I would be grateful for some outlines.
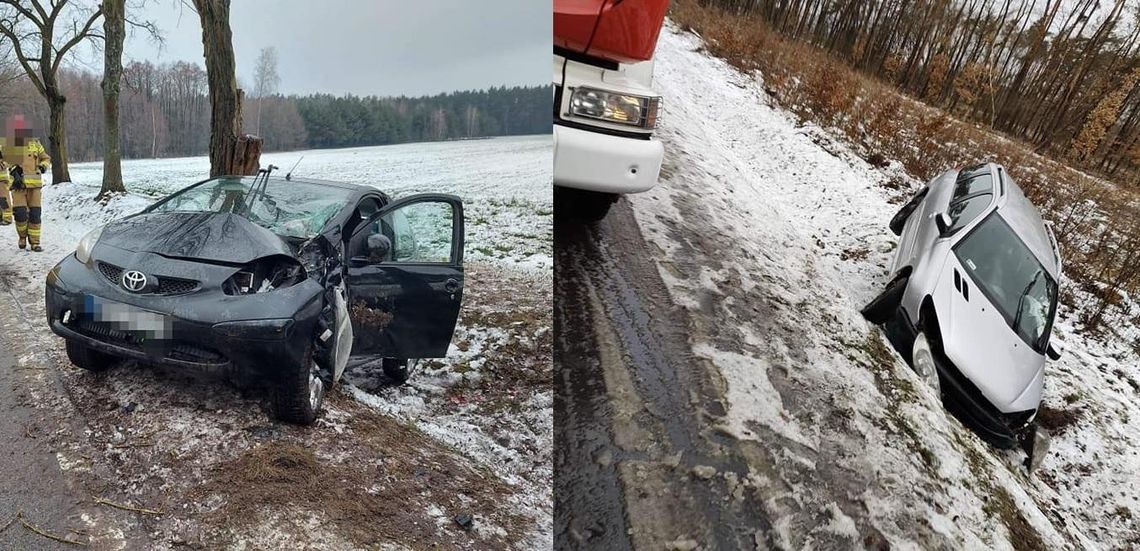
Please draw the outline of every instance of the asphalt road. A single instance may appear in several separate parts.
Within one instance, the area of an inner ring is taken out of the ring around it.
[[[0,526],[9,523],[21,510],[27,522],[46,532],[62,537],[86,540],[74,534],[68,534],[69,529],[79,529],[82,525],[79,517],[84,496],[69,484],[59,466],[45,432],[57,427],[57,420],[43,418],[43,412],[24,405],[30,397],[23,378],[24,371],[17,368],[15,355],[9,335],[0,334],[0,447]],[[19,520],[14,520],[0,535],[0,549],[74,549],[74,546],[56,542],[37,534],[23,526]],[[0,302],[7,305],[7,299]]]
[[[672,303],[628,204],[624,200],[615,205],[606,219],[596,224],[584,223],[556,210],[555,239],[555,390],[555,454],[556,544],[560,549],[684,548],[690,543],[721,549],[765,547],[769,523],[755,493],[744,488],[750,468],[737,441],[712,427],[724,413],[723,399],[706,366],[694,357],[688,338],[690,322],[685,311]]]

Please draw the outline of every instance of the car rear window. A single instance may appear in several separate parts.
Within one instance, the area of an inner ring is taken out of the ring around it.
[[[986,173],[964,179],[960,177],[956,183],[954,192],[951,200],[954,201],[978,193],[992,193],[993,187],[993,178],[987,171]]]
[[[948,214],[952,220],[952,224],[949,231],[952,233],[971,223],[989,206],[993,195],[989,193],[985,193],[971,196],[951,203],[948,210]]]

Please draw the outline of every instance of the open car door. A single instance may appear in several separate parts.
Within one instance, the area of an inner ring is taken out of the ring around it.
[[[453,195],[421,194],[394,201],[384,206],[352,232],[346,251],[348,305],[354,333],[352,355],[396,358],[429,358],[445,356],[454,331],[462,298],[463,280],[464,219],[461,200]]]

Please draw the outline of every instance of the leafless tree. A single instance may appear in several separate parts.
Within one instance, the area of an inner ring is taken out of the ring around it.
[[[276,93],[280,80],[277,68],[278,58],[276,49],[271,47],[261,49],[256,62],[254,74],[254,91],[258,98],[258,103],[255,127],[255,133],[261,136],[261,115],[263,99],[267,96]]]
[[[121,161],[120,100],[122,76],[123,72],[122,59],[127,23],[146,30],[152,40],[161,44],[162,40],[157,28],[153,22],[136,23],[127,18],[127,7],[126,0],[103,0],[102,7],[104,14],[104,72],[101,84],[103,104],[104,123],[103,134],[103,161],[104,165],[102,185],[97,199],[105,197],[109,193],[126,191],[122,179]]]
[[[211,164],[211,176],[246,173],[257,164],[260,142],[253,148],[246,150],[251,141],[239,141],[241,134],[241,115],[242,93],[237,84],[231,29],[229,21],[231,0],[193,0],[201,22],[211,111],[209,153]]]
[[[104,144],[103,175],[101,188],[98,198],[104,198],[108,193],[126,191],[122,180],[121,159],[121,148],[119,118],[119,99],[121,87],[122,67],[122,55],[126,30],[125,0],[103,0],[105,44],[104,53],[104,73],[101,85],[103,96],[104,126]]]
[[[103,16],[102,5],[93,6],[69,0],[53,0],[45,6],[43,0],[0,0],[0,34],[10,41],[16,59],[41,96],[46,100],[49,110],[49,150],[53,160],[52,165],[53,183],[70,180],[65,137],[65,106],[67,99],[61,89],[58,76],[62,60],[71,49],[86,39],[103,37],[94,24]]]

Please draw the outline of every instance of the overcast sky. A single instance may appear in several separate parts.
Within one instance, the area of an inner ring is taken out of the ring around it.
[[[279,54],[280,93],[351,93],[359,95],[421,95],[502,85],[549,84],[552,25],[551,3],[529,0],[232,0],[231,22],[239,82],[252,88],[253,65],[261,48],[273,46]],[[155,21],[167,43],[160,51],[141,31],[132,32],[125,47],[124,64],[132,60],[161,62],[192,61],[204,66],[200,25],[196,13],[177,0],[150,0],[140,9],[128,14],[132,19]],[[76,64],[101,72],[102,56],[88,51],[75,58]]]

